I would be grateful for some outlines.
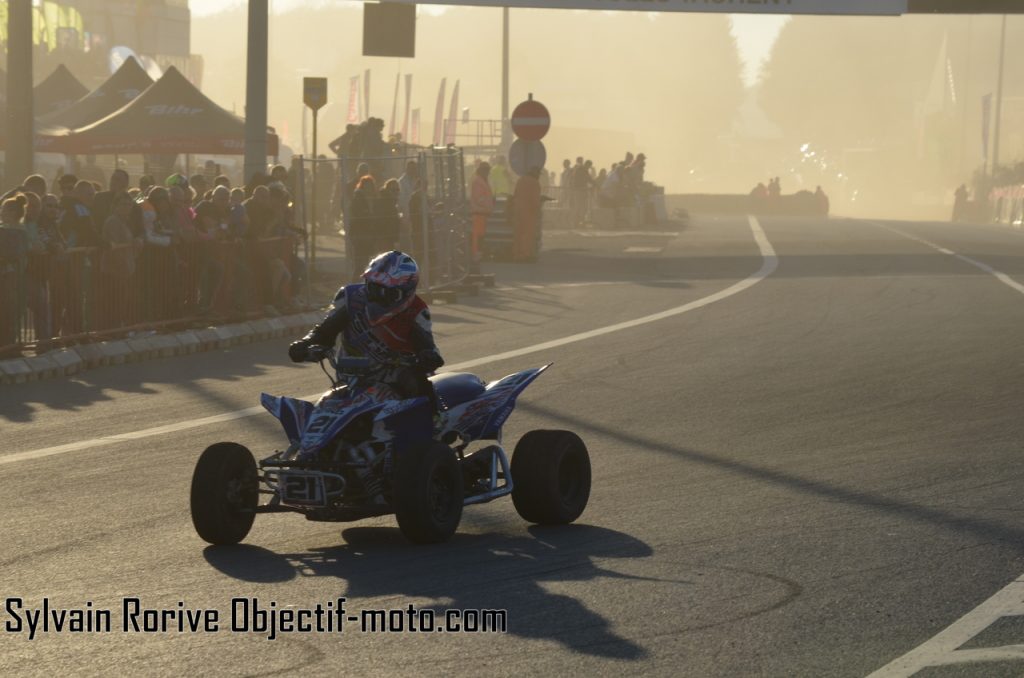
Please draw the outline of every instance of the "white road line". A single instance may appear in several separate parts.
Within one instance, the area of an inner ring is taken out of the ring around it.
[[[963,255],[957,253],[953,251],[916,236],[878,222],[869,222],[879,227],[920,243],[944,254],[951,256],[971,265],[993,276],[1011,288],[1020,293],[1024,294],[1024,286],[1005,274],[984,263]]]
[[[768,277],[777,269],[778,259],[760,224],[755,217],[749,216],[749,224],[763,259],[760,269],[749,277],[711,295],[668,310],[612,325],[517,349],[446,366],[446,371],[459,371],[552,349],[662,320],[704,307],[732,296],[747,289]],[[264,412],[263,407],[250,407],[243,410],[136,431],[108,436],[51,447],[14,453],[0,457],[0,465],[8,464],[68,453],[124,441],[141,439],[254,416]],[[319,397],[321,392],[303,398],[314,399]]]
[[[679,232],[671,231],[624,231],[592,230],[572,230],[567,232],[575,236],[588,237],[618,238],[629,237],[674,238],[679,236]]]
[[[1024,575],[1017,579],[933,638],[871,674],[868,678],[902,678],[911,676],[927,667],[982,662],[1014,660],[1024,659],[1024,645],[1012,645],[999,647],[956,650],[1004,616],[1024,615]],[[878,222],[868,222],[877,226],[927,246],[941,253],[961,260],[993,276],[1014,290],[1024,294],[1024,286],[1003,273],[986,264],[930,242],[924,239]]]
[[[1020,577],[946,629],[925,643],[871,674],[867,678],[903,678],[911,676],[927,667],[990,661],[1001,661],[1024,658],[1024,647],[1017,645],[987,648],[957,649],[979,634],[1001,617],[1024,614],[1024,577]]]
[[[609,286],[661,284],[683,284],[692,282],[691,280],[679,279],[664,279],[662,280],[644,280],[622,281],[597,281],[573,283],[526,284],[520,285],[504,285],[496,286],[494,289],[501,291],[511,291],[558,288],[572,288],[602,286]]]

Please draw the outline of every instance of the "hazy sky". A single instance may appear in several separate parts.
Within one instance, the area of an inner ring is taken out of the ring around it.
[[[755,83],[761,62],[766,58],[783,24],[789,19],[785,16],[772,16],[745,14],[735,14],[731,17],[741,56],[746,65],[745,76],[748,85]],[[229,8],[245,5],[245,0],[190,0],[190,8],[195,16],[204,16],[214,14]],[[284,12],[300,7],[308,7],[320,5],[357,5],[362,3],[342,0],[270,0],[271,12]],[[458,11],[458,8],[435,5],[420,5],[418,12],[439,15],[449,11]]]

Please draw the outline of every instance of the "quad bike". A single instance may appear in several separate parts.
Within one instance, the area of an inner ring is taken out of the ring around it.
[[[399,399],[393,391],[368,379],[372,364],[365,358],[335,358],[331,350],[312,347],[313,359],[334,368],[333,387],[316,402],[262,394],[261,404],[282,423],[289,445],[257,463],[248,448],[229,441],[208,446],[195,467],[191,488],[191,518],[200,537],[213,545],[234,544],[246,538],[258,513],[296,512],[313,521],[345,522],[394,513],[402,533],[414,543],[433,543],[448,540],[458,528],[464,506],[485,503],[510,494],[519,516],[535,524],[568,524],[579,518],[590,495],[591,469],[587,448],[577,434],[562,430],[533,430],[519,439],[510,462],[502,445],[502,426],[513,411],[518,395],[549,366],[526,370],[486,384],[470,373],[447,373],[429,377],[434,396]]]

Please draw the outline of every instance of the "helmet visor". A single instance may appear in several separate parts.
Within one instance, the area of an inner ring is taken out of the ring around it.
[[[403,300],[403,290],[395,288],[388,288],[373,282],[366,282],[367,301],[386,307],[394,306]]]

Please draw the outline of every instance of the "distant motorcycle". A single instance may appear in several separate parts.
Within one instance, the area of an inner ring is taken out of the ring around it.
[[[401,399],[367,379],[371,363],[364,358],[334,358],[333,351],[322,349],[312,357],[334,368],[333,388],[315,402],[262,394],[261,404],[280,421],[288,438],[289,447],[257,462],[246,447],[229,441],[208,446],[195,467],[191,488],[191,516],[198,535],[207,542],[218,545],[239,543],[248,535],[257,513],[296,512],[313,521],[344,522],[394,513],[402,533],[414,543],[433,543],[448,540],[458,528],[464,506],[485,503],[510,494],[521,518],[536,524],[566,524],[577,520],[587,505],[591,484],[591,467],[587,448],[577,434],[562,430],[531,430],[516,445],[510,464],[501,443],[503,425],[512,412],[519,394],[551,365],[519,372],[487,384],[470,373],[448,373],[430,377],[438,405],[425,397]]]

